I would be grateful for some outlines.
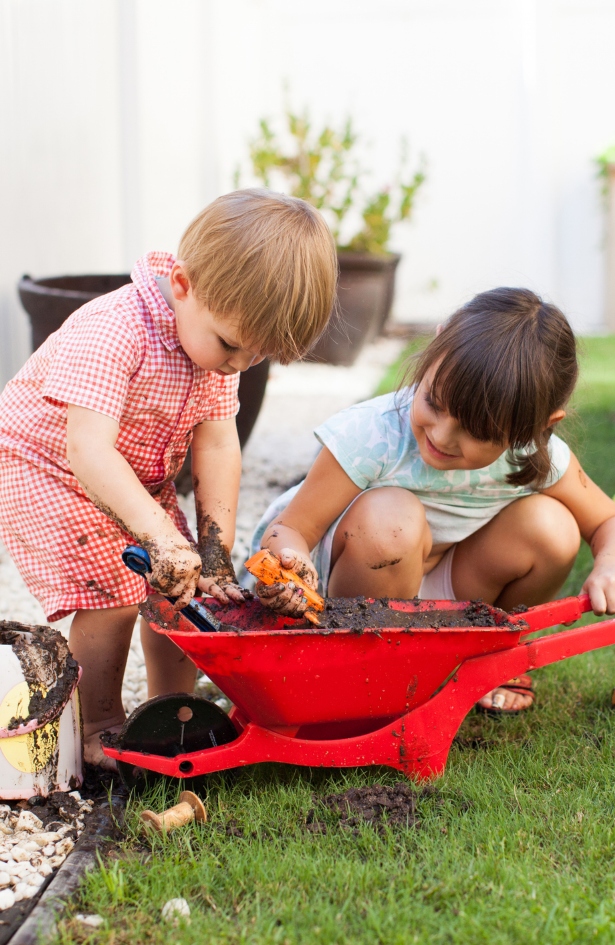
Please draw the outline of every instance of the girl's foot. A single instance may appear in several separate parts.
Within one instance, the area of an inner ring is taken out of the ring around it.
[[[103,731],[108,731],[115,734],[121,730],[123,724],[114,724],[101,727],[97,730],[84,735],[83,753],[85,762],[102,768],[107,771],[113,772],[117,772],[117,765],[115,760],[105,755],[101,746],[100,737]]]
[[[529,709],[535,701],[535,694],[532,684],[532,678],[528,675],[523,675],[514,678],[482,697],[477,704],[477,708],[493,714],[514,714]]]

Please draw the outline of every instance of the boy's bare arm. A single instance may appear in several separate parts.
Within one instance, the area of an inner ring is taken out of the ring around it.
[[[195,428],[192,444],[192,468],[197,514],[198,548],[203,566],[198,588],[225,604],[230,600],[242,602],[244,597],[238,585],[230,554],[234,542],[237,506],[241,472],[241,452],[235,419],[231,418],[223,421],[204,421]]]
[[[113,520],[149,552],[152,562],[151,584],[165,594],[178,598],[176,608],[184,607],[195,594],[200,571],[200,559],[188,541],[181,535],[168,515],[143,487],[129,464],[115,447],[120,426],[114,419],[87,408],[69,404],[67,420],[67,458],[73,472],[88,495],[97,507]]]

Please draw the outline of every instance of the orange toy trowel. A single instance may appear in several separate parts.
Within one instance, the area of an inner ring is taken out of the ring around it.
[[[310,606],[304,613],[305,618],[316,625],[320,625],[316,611],[324,611],[324,599],[313,590],[294,572],[281,567],[280,559],[267,549],[262,549],[245,562],[245,568],[264,584],[269,586],[278,583],[285,584],[292,581],[296,586],[301,588]]]

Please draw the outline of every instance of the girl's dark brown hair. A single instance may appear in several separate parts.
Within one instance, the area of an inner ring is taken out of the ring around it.
[[[521,448],[535,447],[529,455],[512,459],[518,470],[506,476],[509,484],[543,486],[551,470],[548,443],[553,428],[547,426],[551,413],[565,407],[577,381],[578,369],[575,337],[566,318],[556,306],[546,303],[531,290],[505,287],[482,292],[452,315],[439,334],[406,372],[404,383],[419,384],[432,366],[438,364],[429,390],[434,401],[458,421],[465,431],[478,440],[506,444],[513,452]]]

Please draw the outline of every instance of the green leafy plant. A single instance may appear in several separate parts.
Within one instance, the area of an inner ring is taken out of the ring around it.
[[[284,113],[284,127],[281,134],[276,133],[267,119],[260,120],[259,133],[249,144],[249,154],[253,174],[264,186],[284,191],[310,202],[328,218],[337,245],[340,250],[387,254],[393,224],[410,219],[417,192],[426,179],[423,164],[413,173],[408,171],[406,154],[402,153],[399,172],[393,185],[385,187],[373,194],[366,194],[362,182],[366,175],[356,156],[356,146],[359,139],[350,119],[340,128],[327,125],[319,131],[313,127],[308,113],[298,114],[287,108]],[[342,229],[351,211],[358,213],[360,221],[357,231],[346,240],[342,240]]]
[[[615,165],[615,143],[594,159],[598,170],[597,175],[601,182],[601,188],[602,196],[606,198],[608,191],[609,168]]]

